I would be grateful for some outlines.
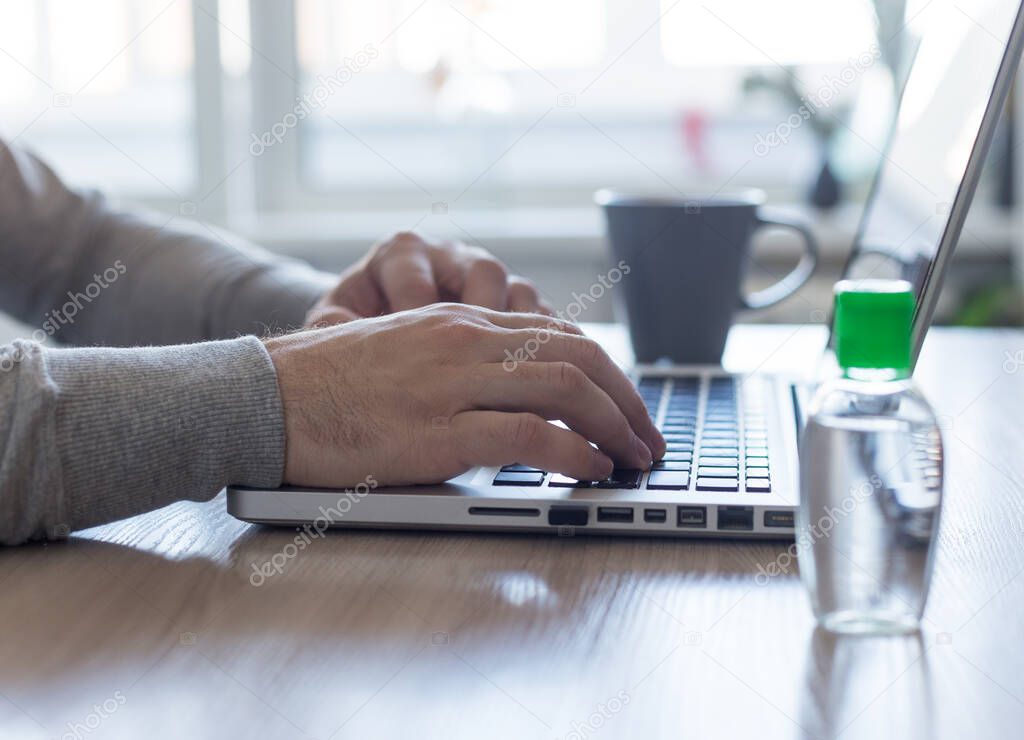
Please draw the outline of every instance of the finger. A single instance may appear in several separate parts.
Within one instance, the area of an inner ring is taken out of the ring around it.
[[[306,317],[305,326],[308,328],[320,328],[340,324],[359,319],[364,318],[352,310],[342,306],[329,305],[312,309]]]
[[[647,469],[652,461],[652,455],[645,442],[636,435],[622,412],[610,397],[580,369],[568,363],[522,362],[511,368],[497,364],[484,365],[481,369],[484,379],[481,390],[473,399],[477,408],[504,411],[531,412],[549,420],[559,420],[597,446],[622,467]]]
[[[437,243],[427,242],[427,250],[433,270],[436,283],[439,288],[445,295],[444,299],[453,302],[460,302],[464,291],[465,278],[463,261],[459,256],[463,250],[469,249],[457,241],[442,241]]]
[[[609,476],[614,468],[612,461],[575,432],[558,427],[533,414],[492,411],[468,411],[457,414],[452,420],[451,427],[459,444],[467,457],[461,461],[466,465],[498,466],[517,462],[582,480],[600,480]]]
[[[342,273],[339,283],[330,292],[327,297],[327,302],[340,307],[347,308],[357,315],[363,317],[377,316],[384,312],[386,305],[386,301],[375,278],[369,272],[365,262],[361,262]]]
[[[500,311],[508,309],[508,272],[503,264],[484,250],[471,248],[466,248],[459,259],[463,262],[464,280],[461,302]]]
[[[661,434],[656,428],[635,386],[607,354],[598,343],[588,337],[554,331],[550,332],[534,329],[522,329],[508,332],[503,336],[494,337],[495,345],[490,351],[500,355],[499,359],[509,363],[509,356],[515,361],[568,362],[578,367],[600,387],[605,391],[622,411],[634,431],[646,444],[656,459],[660,459],[665,450],[665,443]]]
[[[540,308],[540,298],[539,293],[534,285],[521,277],[513,276],[508,280],[508,310],[514,312],[538,313]]]
[[[407,248],[389,250],[382,253],[380,258],[371,262],[371,268],[392,311],[399,311],[417,308],[438,302],[439,298],[429,257],[423,249],[410,244]]]

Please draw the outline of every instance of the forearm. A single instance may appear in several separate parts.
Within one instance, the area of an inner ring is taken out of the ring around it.
[[[0,308],[38,329],[37,339],[48,335],[64,343],[118,346],[180,343],[272,332],[301,325],[306,312],[332,283],[334,278],[295,261],[283,259],[195,222],[182,219],[123,213],[111,208],[99,194],[71,190],[41,161],[22,151],[11,149],[0,143]]]
[[[285,445],[283,415],[274,367],[263,345],[252,336],[234,340],[158,348],[46,350],[26,341],[0,348],[0,488],[0,544],[16,544],[31,539],[62,537],[69,532],[149,511],[181,499],[206,500],[231,483],[270,487],[281,484]]]

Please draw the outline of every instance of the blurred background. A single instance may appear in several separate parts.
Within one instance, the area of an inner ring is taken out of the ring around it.
[[[240,233],[252,241],[336,272],[382,236],[404,228],[480,244],[535,281],[557,309],[590,284],[606,264],[602,219],[592,194],[600,187],[698,196],[741,185],[764,188],[771,204],[807,218],[822,243],[825,262],[801,296],[744,320],[819,322],[850,246],[891,124],[896,96],[928,16],[929,0],[564,0],[90,0],[0,0],[0,130],[7,140],[36,151],[74,184],[102,189],[117,201]],[[1015,103],[1010,102],[961,242],[937,320],[942,324],[1009,325],[1023,323],[1024,233],[1018,201],[1021,160]],[[772,282],[790,269],[798,251],[787,234],[769,232],[759,237],[751,287]],[[610,320],[614,309],[606,298],[581,319]]]

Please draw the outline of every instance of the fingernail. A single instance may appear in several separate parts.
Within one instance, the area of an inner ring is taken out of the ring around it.
[[[652,461],[652,457],[649,447],[638,437],[634,437],[634,448],[641,468],[645,469],[651,465]]]

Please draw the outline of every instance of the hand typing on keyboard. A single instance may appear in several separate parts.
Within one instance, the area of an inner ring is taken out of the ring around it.
[[[340,487],[354,485],[371,475],[383,485],[441,482],[477,465],[498,466],[516,462],[579,479],[603,480],[616,468],[646,469],[665,452],[665,443],[634,386],[593,339],[586,338],[575,325],[537,314],[504,313],[460,304],[435,304],[424,308],[271,338],[265,342],[277,371],[285,417],[286,441],[285,482],[298,485]],[[561,419],[567,429],[547,422]]]

